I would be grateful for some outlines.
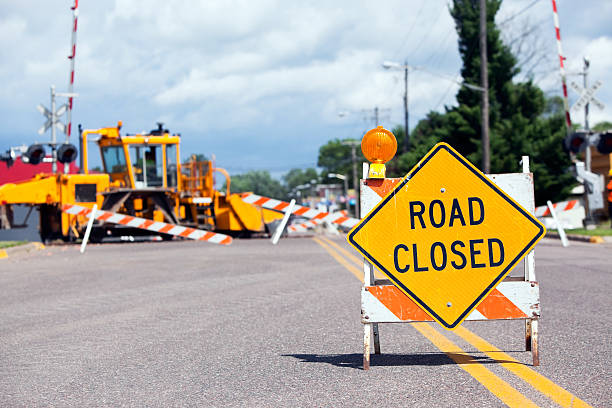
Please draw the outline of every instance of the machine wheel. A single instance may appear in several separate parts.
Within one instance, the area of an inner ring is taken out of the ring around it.
[[[61,213],[57,207],[55,206],[44,204],[39,207],[40,215],[39,233],[43,243],[47,243],[53,240],[67,238],[62,235],[61,226]]]
[[[103,228],[99,227],[93,226],[91,232],[90,231],[89,241],[92,243],[101,243],[103,239],[105,234],[105,230]]]

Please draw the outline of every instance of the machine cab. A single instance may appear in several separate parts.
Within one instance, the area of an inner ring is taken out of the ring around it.
[[[163,129],[162,124],[158,122],[158,128],[153,130],[148,134],[138,134],[121,136],[118,131],[114,134],[102,134],[98,142],[101,152],[105,172],[109,174],[112,181],[125,188],[140,189],[177,189],[179,181],[178,175],[179,169],[179,151],[178,147],[180,139],[179,135],[171,135],[167,129]]]

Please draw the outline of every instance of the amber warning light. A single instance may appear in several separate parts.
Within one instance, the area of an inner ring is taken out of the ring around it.
[[[397,150],[397,142],[395,137],[391,131],[384,129],[381,125],[365,133],[362,139],[361,144],[362,151],[366,159],[371,162],[368,178],[385,178],[386,170],[385,163],[393,158]]]

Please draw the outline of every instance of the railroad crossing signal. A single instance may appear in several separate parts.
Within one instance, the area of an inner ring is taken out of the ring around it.
[[[473,311],[545,234],[545,227],[531,214],[500,189],[481,172],[446,143],[438,143],[369,214],[349,232],[348,241],[371,262],[389,277],[393,283],[446,329],[454,329]]]
[[[47,130],[52,129],[52,143],[55,143],[55,134],[53,129],[56,128],[65,134],[67,131],[67,127],[58,119],[68,110],[68,105],[64,104],[55,109],[55,100],[57,96],[64,97],[75,97],[79,95],[75,93],[60,93],[55,91],[55,86],[51,86],[51,109],[46,108],[43,104],[39,104],[36,109],[44,116],[48,119],[45,123],[38,131],[40,135],[44,134]]]
[[[65,126],[59,119],[66,111],[68,105],[64,104],[62,105],[53,113],[43,105],[39,104],[37,107],[38,111],[44,116],[48,119],[43,126],[37,131],[41,135],[43,134],[54,125],[62,132],[65,132]]]
[[[571,82],[571,86],[581,97],[573,104],[571,109],[577,111],[583,108],[587,103],[591,103],[598,107],[601,110],[605,109],[605,105],[594,96],[595,92],[601,87],[603,83],[598,80],[589,88],[585,90],[584,88],[574,82]]]

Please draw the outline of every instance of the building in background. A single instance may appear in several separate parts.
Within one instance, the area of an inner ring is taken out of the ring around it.
[[[52,173],[52,162],[43,162],[37,165],[33,165],[22,162],[21,157],[17,157],[11,167],[8,167],[6,162],[0,160],[0,185],[8,183],[15,183],[33,178],[36,174],[43,173]],[[76,174],[79,170],[73,161],[71,164],[70,162],[69,173],[72,174]],[[63,165],[58,166],[58,171],[61,173],[63,169]],[[49,154],[45,159],[52,159]]]

